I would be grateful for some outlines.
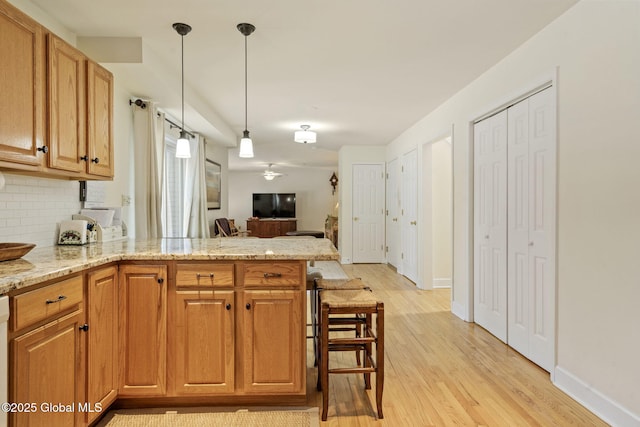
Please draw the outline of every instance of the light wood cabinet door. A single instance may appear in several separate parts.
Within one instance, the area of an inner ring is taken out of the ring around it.
[[[84,160],[87,162],[87,172],[91,175],[95,175],[107,178],[112,178],[114,174],[113,123],[113,77],[111,73],[93,61],[87,60],[87,148],[88,158]]]
[[[116,399],[118,388],[118,285],[118,270],[116,265],[87,273],[87,292],[88,296],[87,311],[87,324],[89,328],[87,335],[87,401],[94,405],[99,403],[102,408],[106,408]],[[87,412],[87,423],[93,422],[100,413],[94,412]]]
[[[12,343],[13,372],[10,401],[18,403],[35,403],[36,407],[29,407],[30,411],[20,411],[10,414],[10,425],[17,426],[77,426],[84,425],[84,414],[78,410],[78,402],[85,403],[84,380],[85,364],[83,354],[86,334],[80,328],[84,322],[83,312],[76,311],[14,339]],[[56,409],[51,405],[56,405]]]
[[[3,1],[0,5],[0,56],[3,60],[0,69],[0,148],[0,162],[9,162],[16,165],[36,169],[45,162],[46,156],[41,150],[44,144],[45,78],[45,57],[44,30],[40,25],[7,3]]]
[[[177,395],[233,393],[234,389],[235,341],[234,315],[236,308],[234,304],[234,292],[230,290],[224,291],[177,291],[176,296],[176,312],[174,329],[176,336],[174,351],[176,391]]]
[[[82,158],[87,155],[86,150],[86,106],[85,89],[86,57],[78,50],[53,34],[48,34],[47,38],[48,48],[48,65],[47,70],[48,82],[49,146],[49,168],[79,173],[85,171],[85,164]]]
[[[244,391],[248,393],[305,393],[305,359],[304,345],[305,333],[302,323],[304,306],[301,291],[277,290],[246,290],[242,293],[243,297],[242,306],[238,308],[243,311],[243,328],[241,336],[243,341],[243,353]]]
[[[167,267],[163,265],[121,265],[119,276],[119,349],[120,353],[119,366],[119,393],[120,397],[133,396],[161,396],[166,394],[166,362],[167,340],[166,332],[167,312]]]

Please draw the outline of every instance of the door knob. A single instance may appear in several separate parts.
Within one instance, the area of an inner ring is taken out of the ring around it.
[[[353,219],[354,221],[358,221],[359,218],[358,217],[354,217]]]
[[[413,225],[417,225],[417,221],[411,221],[410,224]]]

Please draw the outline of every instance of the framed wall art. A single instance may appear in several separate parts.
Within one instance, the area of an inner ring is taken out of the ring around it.
[[[221,165],[206,158],[205,165],[206,184],[207,204],[207,209],[209,210],[221,208]]]

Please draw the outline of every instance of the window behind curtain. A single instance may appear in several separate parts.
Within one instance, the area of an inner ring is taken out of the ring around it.
[[[175,129],[171,129],[168,123],[165,123],[165,142],[164,165],[165,170],[163,188],[163,235],[166,237],[184,237],[182,232],[183,216],[183,207],[184,193],[182,184],[185,171],[185,162],[181,159],[175,158],[177,140],[178,136]]]

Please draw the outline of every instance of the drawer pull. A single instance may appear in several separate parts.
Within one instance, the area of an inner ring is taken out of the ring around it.
[[[280,273],[264,273],[264,278],[278,278],[282,277],[282,274]]]
[[[60,302],[68,297],[61,295],[55,300],[46,300],[46,304],[51,304]]]
[[[200,279],[202,275],[200,274],[202,273],[196,273],[196,278],[199,279]],[[213,279],[214,277],[214,273],[209,273],[209,278]]]

